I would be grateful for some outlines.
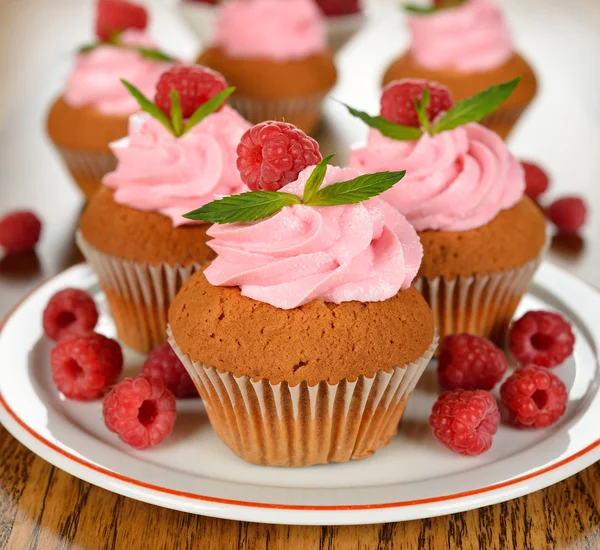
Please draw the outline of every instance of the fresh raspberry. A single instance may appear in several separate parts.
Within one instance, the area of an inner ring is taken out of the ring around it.
[[[574,196],[567,196],[559,199],[552,203],[546,210],[546,214],[548,218],[559,230],[562,234],[577,234],[580,228],[584,225],[587,214],[587,208],[585,203],[581,198]]]
[[[134,29],[145,30],[148,23],[148,17],[147,10],[142,6],[123,0],[98,0],[97,5],[96,28],[96,35],[102,41],[109,41],[114,33],[118,33],[128,29]]]
[[[491,390],[502,378],[507,368],[507,362],[503,352],[490,341],[482,337],[465,333],[449,335],[442,341],[438,363],[438,372],[440,384],[446,389]]]
[[[156,445],[163,441],[171,432],[176,418],[176,401],[174,396],[165,386],[161,380],[140,376],[133,378],[127,378],[114,387],[103,400],[103,415],[106,426],[120,437],[122,441],[137,449],[145,449]]]
[[[545,311],[530,311],[514,323],[511,329],[509,339],[510,350],[518,361],[523,365],[532,364],[544,367],[553,367],[562,363],[573,351],[575,339],[569,323],[559,314]]]
[[[264,190],[277,191],[289,183],[296,180],[300,172],[306,168],[318,164],[322,159],[318,143],[293,125],[285,122],[266,121],[256,125],[247,131],[242,137],[237,149],[238,156],[237,165],[240,172],[242,181],[252,190]]]
[[[198,397],[198,393],[192,380],[181,361],[168,343],[164,343],[153,350],[148,356],[142,367],[141,374],[149,378],[156,378],[162,380],[166,387],[178,398],[194,397]]]
[[[191,117],[200,106],[227,88],[227,83],[221,74],[208,68],[196,65],[192,66],[176,65],[162,74],[156,87],[155,102],[158,107],[169,116],[171,111],[171,90],[176,90],[179,95],[183,119]]]
[[[488,450],[492,443],[492,439],[497,430],[500,420],[500,415],[496,401],[489,392],[481,390],[470,391],[466,390],[455,390],[442,393],[433,406],[429,421],[434,436],[442,443],[455,452],[465,455],[478,455]]]
[[[353,14],[362,11],[358,0],[315,0],[322,13],[326,16],[336,16]]]
[[[502,403],[509,411],[509,422],[519,428],[544,428],[556,422],[565,412],[568,396],[564,383],[555,375],[546,369],[531,365],[514,370],[513,374],[503,383],[500,390]]]
[[[407,126],[421,127],[414,103],[415,98],[422,102],[423,92],[426,87],[431,95],[427,111],[429,121],[433,122],[441,112],[445,112],[454,104],[450,92],[446,87],[434,82],[417,79],[403,79],[392,82],[385,87],[381,99],[381,116],[391,122]]]
[[[525,192],[531,199],[536,200],[545,192],[546,192],[549,186],[549,180],[548,176],[541,167],[533,163],[525,161],[521,161],[521,164],[524,170],[526,187]]]
[[[16,211],[7,215],[0,220],[0,246],[4,247],[5,252],[15,254],[27,252],[33,250],[40,237],[42,225],[38,217],[33,213],[29,211]]]
[[[99,398],[107,391],[120,375],[123,365],[123,356],[119,343],[95,332],[84,335],[72,335],[63,339],[55,345],[51,351],[50,360],[52,375],[55,385],[67,398],[83,401],[87,401]]]
[[[43,313],[43,326],[45,334],[53,340],[60,340],[66,336],[91,332],[95,327],[98,320],[98,312],[93,298],[87,293],[82,290],[73,288],[67,288],[53,295]]]

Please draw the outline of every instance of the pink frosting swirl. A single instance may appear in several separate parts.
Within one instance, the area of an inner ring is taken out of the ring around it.
[[[393,297],[399,290],[408,288],[419,270],[423,252],[420,241],[413,227],[396,211],[377,197],[360,204],[316,208],[300,205],[285,207],[270,218],[249,224],[213,225],[207,233],[215,239],[208,243],[219,255],[205,271],[208,281],[215,286],[240,286],[243,295],[282,309],[291,309],[316,299],[336,303],[347,301],[381,301]],[[360,174],[356,169],[328,167],[324,185],[352,179]],[[314,167],[309,167],[300,174],[298,180],[285,186],[282,191],[302,195],[305,184]]]
[[[384,137],[379,131],[371,129],[367,146],[351,151],[350,165],[365,172],[405,169],[407,173],[399,183],[382,195],[383,199],[400,211],[418,231],[429,230],[462,231],[473,229],[487,224],[502,210],[509,209],[521,199],[525,190],[524,172],[519,162],[510,154],[501,138],[493,132],[478,124],[471,124],[431,136],[424,134],[418,141],[399,141]]]
[[[446,8],[429,15],[410,16],[407,21],[412,34],[410,51],[417,64],[432,70],[452,69],[460,72],[480,72],[500,66],[510,58],[514,50],[511,38],[500,10],[487,0],[468,0],[454,8]]]
[[[75,66],[67,82],[64,99],[71,106],[77,108],[89,106],[107,115],[128,115],[139,110],[139,106],[120,81],[124,79],[130,82],[139,89],[148,97],[153,97],[156,85],[161,75],[171,65],[165,62],[147,59],[134,50],[110,45],[101,45],[87,53],[79,54],[76,59]],[[142,31],[128,30],[123,33],[121,40],[124,45],[151,48],[155,47],[153,42]]]
[[[158,212],[171,218],[174,226],[195,223],[182,217],[183,214],[214,200],[216,196],[235,194],[246,190],[236,166],[236,149],[241,137],[251,125],[234,110],[227,106],[208,116],[184,135],[177,138],[158,121],[146,114],[135,114],[130,119],[128,137],[113,143],[111,147],[118,160],[118,168],[105,176],[103,183],[115,189],[114,197],[115,201],[139,210]]]
[[[325,26],[322,16],[313,0],[235,0],[221,6],[217,21],[213,45],[220,48],[229,56],[235,58],[268,58],[280,62],[304,58],[312,54],[324,51],[327,47]]]

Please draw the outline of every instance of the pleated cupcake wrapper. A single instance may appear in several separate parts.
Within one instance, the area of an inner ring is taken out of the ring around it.
[[[165,263],[158,265],[129,261],[102,252],[91,246],[78,232],[77,243],[84,256],[99,277],[101,286],[107,298],[120,340],[130,347],[141,353],[147,353],[166,340],[167,317],[170,304],[181,287],[201,266],[197,263],[185,266],[178,265],[172,266]]]
[[[355,14],[330,17],[325,18],[327,30],[328,41],[331,49],[334,53],[338,51],[357,34],[366,21],[366,17],[363,12]]]
[[[528,104],[516,107],[501,108],[483,118],[480,123],[484,126],[496,132],[504,138],[516,124],[526,108]]]
[[[111,152],[95,152],[70,149],[62,147],[57,148],[62,157],[65,164],[71,175],[88,199],[100,188],[104,176],[108,173],[115,170],[117,166],[117,159]]]
[[[449,334],[465,332],[484,336],[491,339],[498,345],[503,347],[510,322],[522,297],[527,290],[541,260],[540,256],[520,267],[495,273],[465,277],[460,277],[450,280],[440,277],[433,279],[417,278],[413,284],[423,295],[432,309],[437,330],[441,338]]]
[[[397,432],[398,424],[410,396],[433,355],[438,343],[437,334],[426,353],[412,363],[386,371],[379,371],[373,377],[359,376],[355,381],[343,380],[334,385],[323,381],[311,387],[304,381],[292,387],[286,382],[275,384],[266,379],[254,380],[247,376],[237,376],[194,361],[181,351],[168,327],[169,342],[191,376],[203,400],[213,428],[222,441],[236,454],[250,463],[265,465],[298,467],[324,463],[341,462],[368,457],[387,444]]]

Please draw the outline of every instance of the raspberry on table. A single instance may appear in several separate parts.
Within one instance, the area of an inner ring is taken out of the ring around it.
[[[196,388],[190,376],[168,342],[163,343],[163,344],[151,351],[142,367],[141,374],[146,377],[160,379],[171,392],[178,398],[197,397],[199,396]]]
[[[318,164],[322,159],[318,143],[293,125],[285,122],[266,121],[252,127],[243,135],[237,149],[238,158],[237,165],[240,172],[242,181],[252,190],[262,190],[277,191],[289,183],[295,181],[301,171],[310,166]]]
[[[103,415],[106,426],[113,432],[117,434],[122,441],[137,449],[145,449],[156,445],[163,441],[171,432],[176,418],[176,401],[174,396],[165,386],[161,380],[138,376],[134,378],[127,378],[114,387],[103,400]]]
[[[544,367],[553,367],[560,364],[573,353],[575,339],[570,325],[560,314],[546,311],[530,311],[514,323],[511,329],[509,337],[509,344],[510,350],[517,360],[523,365],[532,364]]]
[[[441,344],[438,365],[438,372],[440,384],[446,389],[491,390],[502,378],[507,368],[507,363],[504,353],[489,340],[479,336],[464,333],[446,336]]]
[[[549,186],[549,177],[541,167],[534,163],[526,161],[521,161],[521,164],[524,170],[526,187],[525,190],[525,194],[533,200],[537,200],[542,194],[546,192]]]
[[[7,253],[16,254],[28,252],[34,249],[41,235],[42,224],[38,217],[32,212],[28,211],[16,211],[7,215],[0,220],[0,246],[4,248]]]
[[[113,385],[121,373],[123,365],[123,357],[121,348],[118,342],[97,333],[91,333],[84,335],[72,335],[63,339],[54,346],[50,355],[50,362],[53,380],[58,389],[69,399],[87,401],[99,398]]]
[[[564,383],[555,375],[546,369],[532,365],[517,369],[503,384],[500,391],[502,403],[508,410],[510,423],[519,428],[544,428],[556,422],[565,413],[568,396]]]
[[[148,23],[148,16],[147,11],[143,6],[132,3],[125,0],[98,0],[97,4],[96,27],[96,35],[102,41],[109,41],[113,34],[129,29],[145,30]]]
[[[493,396],[488,392],[483,390],[455,390],[442,393],[433,406],[429,421],[434,436],[442,443],[454,452],[464,455],[478,455],[486,451],[491,447],[493,436],[496,432],[500,421],[500,415],[497,403]]]
[[[54,294],[48,303],[43,313],[43,328],[46,335],[53,340],[59,340],[69,335],[91,332],[95,327],[99,317],[95,302],[91,296],[82,290],[74,288],[68,288]]]
[[[322,13],[326,16],[334,16],[355,14],[361,11],[359,0],[315,0]]]
[[[425,87],[429,90],[430,100],[426,111],[430,122],[434,122],[440,114],[449,110],[454,103],[449,89],[439,83],[418,79],[403,79],[391,82],[384,88],[381,100],[381,116],[388,121],[397,124],[419,128],[421,126],[414,103],[414,99],[422,100]]]
[[[171,112],[171,93],[173,89],[178,92],[182,113],[184,119],[191,117],[199,107],[227,88],[227,84],[223,76],[219,73],[203,66],[195,65],[188,66],[184,65],[176,65],[162,74],[156,87],[155,102],[158,107],[169,116]]]
[[[562,234],[577,234],[581,228],[585,223],[587,215],[587,208],[585,203],[580,197],[574,196],[567,196],[554,201],[551,205],[546,208],[546,214],[548,218],[558,229]]]

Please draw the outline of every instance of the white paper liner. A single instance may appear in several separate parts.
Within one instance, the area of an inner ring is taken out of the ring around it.
[[[272,384],[266,379],[255,381],[246,375],[240,377],[208,367],[184,354],[175,341],[169,326],[167,330],[169,342],[191,376],[204,402],[210,422],[220,439],[236,454],[250,463],[266,465],[295,467],[365,458],[387,444],[396,433],[407,401],[439,344],[437,334],[425,353],[414,362],[377,373],[371,378],[360,376],[354,381],[343,380],[331,386],[326,380],[310,387],[305,381],[293,387],[286,382]]]
[[[78,231],[76,241],[83,255],[99,277],[101,286],[107,298],[120,340],[130,347],[141,353],[147,353],[166,340],[168,309],[175,296],[182,286],[201,266],[197,263],[185,266],[178,265],[172,266],[165,263],[158,265],[129,261],[101,252],[89,244]]]
[[[327,37],[330,48],[335,53],[341,49],[350,39],[354,37],[361,28],[366,23],[366,16],[363,12],[354,14],[329,17],[325,18],[327,30]]]
[[[104,176],[109,172],[114,171],[117,166],[117,159],[111,152],[94,152],[79,150],[75,150],[62,147],[57,148],[63,160],[71,175],[87,198],[91,198],[100,187]]]

